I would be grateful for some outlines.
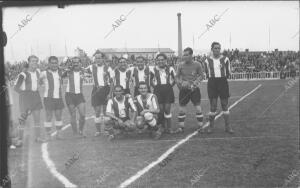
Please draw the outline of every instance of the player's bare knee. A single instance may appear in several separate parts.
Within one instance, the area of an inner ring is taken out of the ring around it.
[[[227,111],[228,109],[228,98],[224,99],[221,99],[221,106],[223,111]]]
[[[185,115],[186,111],[186,106],[179,106],[179,114],[182,113],[184,113]]]

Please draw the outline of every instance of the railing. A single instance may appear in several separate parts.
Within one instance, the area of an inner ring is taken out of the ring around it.
[[[284,78],[288,78],[292,77],[291,73],[286,71],[287,72],[263,72],[245,73],[234,73],[228,78],[231,80],[266,80],[279,79],[283,76]],[[299,71],[297,71],[296,74],[296,76],[299,76]]]

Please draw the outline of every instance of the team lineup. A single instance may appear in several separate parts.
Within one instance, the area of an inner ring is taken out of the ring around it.
[[[91,95],[91,103],[95,113],[95,136],[107,136],[110,141],[122,133],[135,131],[139,133],[148,131],[154,139],[158,139],[164,134],[176,134],[184,132],[186,112],[186,105],[191,101],[195,108],[195,117],[197,121],[199,133],[213,133],[214,118],[217,114],[217,102],[220,97],[225,126],[225,132],[234,133],[229,122],[229,112],[228,108],[229,88],[227,79],[230,74],[230,60],[221,54],[221,45],[214,41],[211,46],[212,54],[203,64],[193,60],[193,50],[189,48],[184,49],[182,61],[175,72],[174,67],[168,65],[165,53],[159,53],[156,57],[156,66],[146,66],[146,59],[142,56],[137,57],[133,67],[128,67],[128,61],[125,57],[118,58],[118,66],[113,70],[106,62],[107,56],[99,51],[93,55],[93,64],[85,68],[81,67],[80,57],[72,57],[70,67],[63,67],[59,65],[57,57],[53,56],[49,57],[47,70],[37,70],[38,57],[32,55],[28,57],[28,63],[23,71],[18,76],[14,89],[19,95],[20,114],[30,112],[34,120],[35,142],[46,142],[51,140],[53,114],[55,118],[56,139],[62,139],[61,132],[63,126],[62,113],[65,107],[62,94],[63,79],[67,81],[65,96],[65,103],[70,115],[70,123],[75,137],[86,137],[84,131],[86,115],[85,105],[89,102],[83,97],[83,82],[86,73],[92,76],[94,83]],[[201,93],[199,87],[205,75],[208,79],[207,90],[210,102],[209,123],[209,127],[203,127],[204,118],[201,107]],[[176,84],[179,90],[179,98],[178,129],[172,130],[172,118],[171,107],[175,100],[173,88]],[[22,141],[26,122],[24,121],[19,125],[18,132],[19,143],[12,142],[12,145],[20,145]],[[40,136],[42,130],[40,114],[44,105],[45,119],[44,125],[46,133],[45,137]],[[39,92],[40,85],[44,85],[43,105]],[[75,117],[78,111],[79,118]]]

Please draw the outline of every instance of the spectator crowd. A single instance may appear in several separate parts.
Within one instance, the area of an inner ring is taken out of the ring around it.
[[[223,51],[223,55],[227,56],[231,60],[231,65],[232,73],[241,73],[264,72],[283,71],[281,70],[290,71],[291,69],[295,69],[299,70],[300,51],[297,52],[291,51],[288,52],[274,51],[270,53],[266,52],[245,52],[247,51],[240,52],[236,49],[237,50],[227,50]],[[6,75],[9,80],[15,80],[17,76],[23,69],[26,61],[16,62],[12,64],[10,62],[6,62],[5,66],[6,70]],[[179,59],[177,56],[173,56],[168,59],[169,65],[175,67],[179,63]],[[82,58],[82,66],[86,67],[92,63],[92,59],[91,59],[86,56]],[[107,63],[113,68],[117,66],[118,58],[113,56]],[[194,56],[194,60],[203,63],[207,55],[202,55]],[[44,69],[46,67],[47,61],[45,60],[41,60],[39,66],[40,69]],[[134,62],[134,56],[127,59],[130,67]],[[152,65],[156,64],[154,59],[148,59],[148,64]],[[69,61],[68,60],[61,62],[61,66],[68,66]]]

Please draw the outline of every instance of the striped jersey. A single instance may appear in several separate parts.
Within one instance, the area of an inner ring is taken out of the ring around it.
[[[76,94],[83,93],[82,87],[83,85],[83,80],[84,76],[82,72],[80,71],[70,71],[64,74],[67,74],[67,83],[66,92],[72,93]]]
[[[118,101],[115,96],[113,99],[109,99],[106,109],[107,114],[108,113],[111,113],[115,115],[116,117],[121,118],[129,118],[129,109],[132,109],[133,111],[137,111],[136,107],[131,97],[124,96],[122,101]]]
[[[208,78],[212,78],[227,77],[227,79],[231,72],[230,62],[229,60],[226,56],[222,56],[222,55],[218,58],[214,58],[211,56],[206,58],[205,63],[205,71]]]
[[[155,67],[151,73],[152,74],[151,78],[151,83],[153,86],[160,85],[164,85],[168,84],[173,85],[175,84],[175,75],[176,75],[175,71],[173,67],[167,67],[162,69],[158,67]]]
[[[120,71],[119,69],[115,69],[114,72],[113,77],[114,85],[120,85],[125,89],[129,89],[132,73],[133,72],[129,69],[124,70],[126,71]]]
[[[111,79],[113,75],[113,71],[112,68],[106,65],[99,66],[95,64],[91,65],[89,65],[86,69],[91,73],[92,73],[93,78],[94,82],[94,84],[96,87],[101,86],[105,86],[110,85],[110,79]]]
[[[155,97],[155,94],[149,93],[148,94],[148,95],[146,99],[144,99],[143,100],[142,95],[140,95],[136,96],[135,101],[138,113],[139,113],[144,110],[146,109],[150,109],[155,110],[159,108],[158,103]]]
[[[38,70],[32,72],[28,71],[21,72],[18,77],[14,88],[16,92],[25,91],[38,91],[38,85],[39,83],[40,71]]]
[[[46,71],[41,72],[41,79],[45,85],[44,97],[57,98],[62,98],[62,89],[61,91],[62,85],[61,72],[57,70],[57,71],[46,70]]]
[[[152,71],[149,66],[145,66],[144,69],[140,70],[139,70],[136,66],[133,70],[132,76],[134,80],[134,84],[136,88],[137,87],[139,83],[139,82],[144,81],[145,81],[147,85],[150,85],[150,72]]]

